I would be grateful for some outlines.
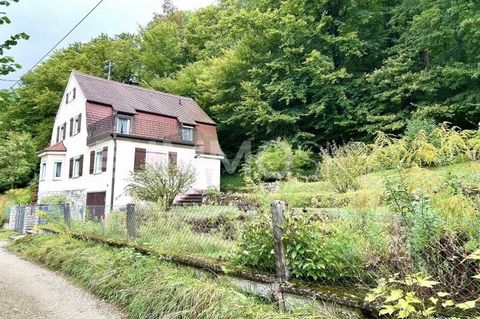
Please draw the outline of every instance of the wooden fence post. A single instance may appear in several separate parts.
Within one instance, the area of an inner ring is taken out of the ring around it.
[[[136,228],[136,219],[135,204],[127,204],[127,216],[126,218],[127,234],[129,238],[133,238],[137,237]]]
[[[285,214],[286,206],[284,202],[280,201],[274,201],[271,205],[272,221],[274,248],[275,257],[276,275],[277,281],[274,286],[274,295],[278,302],[281,311],[285,311],[285,303],[280,285],[289,279],[290,275],[287,265],[286,258],[286,247],[283,241],[285,222]]]

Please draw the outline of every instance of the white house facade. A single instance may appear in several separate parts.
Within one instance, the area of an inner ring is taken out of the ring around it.
[[[126,189],[132,172],[147,163],[167,162],[176,165],[192,165],[196,172],[196,180],[188,192],[199,193],[209,188],[219,188],[221,160],[224,156],[218,141],[215,122],[190,98],[177,96],[112,81],[87,75],[77,72],[72,72],[56,117],[52,133],[50,146],[38,153],[41,158],[38,195],[39,201],[48,196],[56,194],[65,194],[76,204],[105,206],[124,205],[133,201]]]

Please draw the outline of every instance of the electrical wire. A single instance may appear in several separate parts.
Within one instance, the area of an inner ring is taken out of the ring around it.
[[[104,0],[100,0],[90,11],[65,34],[57,43],[28,70],[24,75],[29,73],[30,72],[37,66],[62,42],[92,13]],[[15,81],[15,83],[8,89],[10,90],[21,81],[19,79]]]

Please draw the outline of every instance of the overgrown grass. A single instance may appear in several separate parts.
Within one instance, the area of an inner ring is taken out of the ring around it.
[[[10,230],[4,229],[0,229],[0,240],[3,240],[8,238],[14,235],[19,233],[16,233]]]
[[[244,179],[242,175],[237,173],[232,175],[226,173],[221,175],[221,180],[220,187],[221,191],[227,192],[230,191],[242,191],[246,189],[247,187],[244,181]]]
[[[67,236],[53,235],[38,235],[16,241],[9,247],[14,251],[30,259],[44,264],[50,268],[64,273],[85,288],[100,297],[116,305],[131,318],[211,318],[323,318],[311,309],[304,309],[289,313],[278,313],[274,305],[262,299],[242,293],[224,279],[197,272],[189,268],[177,266],[157,258],[144,256],[130,249],[118,249],[73,239]]]
[[[153,206],[137,207],[136,225],[137,237],[133,240],[137,243],[150,248],[161,254],[185,255],[215,259],[223,259],[236,249],[237,243],[235,239],[237,238],[241,222],[248,216],[236,208],[227,206],[203,206],[181,207],[165,211],[152,205]],[[93,234],[111,238],[124,240],[133,238],[127,238],[126,219],[126,212],[111,212],[104,222],[73,222],[72,230],[86,234]]]

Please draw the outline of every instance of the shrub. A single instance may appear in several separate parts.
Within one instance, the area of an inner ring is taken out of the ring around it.
[[[9,203],[20,205],[25,205],[30,203],[32,198],[32,190],[29,188],[23,188],[19,189],[11,189],[5,192],[5,194]]]
[[[355,190],[359,188],[358,177],[367,172],[366,162],[368,151],[366,145],[362,143],[353,143],[340,147],[334,146],[329,150],[322,150],[322,162],[320,168],[320,176],[331,184],[338,192],[343,193],[349,190]]]
[[[277,140],[261,146],[257,155],[249,157],[242,167],[242,173],[247,184],[255,184],[264,181],[272,181],[285,180],[292,176],[304,176],[312,173],[316,165],[312,159],[313,153],[304,149],[296,149],[295,151],[289,142],[282,140]]]
[[[367,273],[363,271],[367,265],[367,261],[370,250],[368,242],[361,232],[353,231],[352,224],[347,221],[334,224],[325,223],[310,215],[294,215],[286,213],[287,223],[284,227],[285,233],[284,239],[287,247],[287,262],[293,277],[311,280],[319,280],[330,283],[350,280],[354,278],[355,281],[363,276],[367,277]],[[273,239],[271,221],[269,214],[265,214],[260,218],[248,224],[242,235],[237,253],[233,259],[240,265],[263,271],[274,271]]]
[[[131,182],[127,187],[128,191],[134,196],[146,201],[158,203],[163,209],[169,209],[174,201],[175,197],[195,182],[196,173],[193,167],[189,165],[180,164],[176,165],[158,163],[151,165],[147,164],[142,170],[132,173],[131,178]]]

